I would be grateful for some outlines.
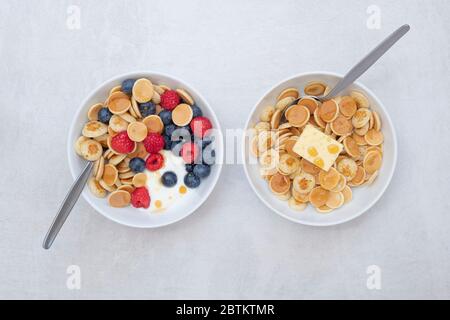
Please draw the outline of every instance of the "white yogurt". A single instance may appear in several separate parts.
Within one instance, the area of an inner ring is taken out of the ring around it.
[[[173,204],[179,199],[186,196],[188,189],[184,186],[183,179],[186,174],[185,164],[182,158],[175,156],[171,151],[163,150],[160,152],[164,158],[164,164],[162,168],[157,171],[153,172],[146,170],[147,178],[147,187],[149,191],[151,200],[150,206],[148,210],[151,212],[159,212],[163,211]],[[161,184],[161,177],[166,171],[171,171],[175,173],[177,177],[177,183],[175,186],[168,188]]]

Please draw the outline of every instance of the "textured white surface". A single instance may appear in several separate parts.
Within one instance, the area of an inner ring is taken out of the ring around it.
[[[2,181],[0,188],[0,298],[402,298],[450,298],[450,204],[450,153],[449,32],[450,3],[446,0],[422,1],[330,1],[97,1],[17,1],[2,1],[0,15],[0,88],[2,119],[0,130]],[[403,23],[410,23],[413,31],[361,79],[390,109],[399,139],[399,159],[396,174],[385,196],[364,216],[342,226],[320,229],[294,224],[272,213],[257,199],[244,179],[242,166],[225,166],[219,185],[200,210],[180,223],[156,230],[134,230],[110,222],[95,212],[82,199],[76,206],[51,251],[43,251],[40,243],[71,181],[65,151],[67,128],[78,105],[93,87],[116,74],[138,69],[160,70],[181,77],[199,89],[215,109],[224,128],[241,128],[251,107],[271,85],[295,73],[320,69],[342,73],[390,32]],[[366,268],[374,263],[382,270],[382,289],[373,291],[366,289]],[[82,290],[68,290],[66,268],[72,264],[80,266],[82,274]],[[66,27],[67,9],[73,3],[81,8],[81,30],[70,30]],[[381,30],[371,30],[366,27],[368,5],[377,5],[381,10]]]

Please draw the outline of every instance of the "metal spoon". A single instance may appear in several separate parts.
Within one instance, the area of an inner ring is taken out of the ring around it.
[[[410,26],[406,24],[398,29],[388,37],[375,48],[367,55],[346,74],[337,84],[330,92],[325,95],[319,96],[314,98],[320,101],[325,101],[330,99],[334,97],[349,86],[365,72],[399,40],[410,30]],[[289,106],[297,104],[301,98],[298,98],[292,102]],[[287,111],[287,108],[283,109]]]
[[[60,230],[78,199],[85,185],[91,174],[93,168],[94,162],[88,162],[85,167],[80,174],[71,187],[60,207],[57,214],[54,219],[45,237],[43,244],[43,249],[49,249],[54,241]]]

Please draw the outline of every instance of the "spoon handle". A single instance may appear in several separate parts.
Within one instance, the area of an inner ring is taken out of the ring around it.
[[[320,98],[322,100],[326,100],[335,96],[345,89],[350,85],[357,79],[369,68],[382,56],[401,38],[410,30],[410,26],[406,24],[402,26],[393,33],[375,48],[365,57],[347,73],[341,81],[325,96]]]
[[[51,226],[46,235],[43,244],[43,249],[49,249],[54,241],[60,230],[78,199],[85,185],[91,174],[93,167],[94,162],[88,162],[83,170],[71,187],[59,209],[57,214],[54,219]]]

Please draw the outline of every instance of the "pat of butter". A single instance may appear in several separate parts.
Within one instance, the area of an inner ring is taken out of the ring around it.
[[[343,145],[331,137],[325,134],[311,125],[307,125],[304,129],[293,148],[293,151],[310,162],[322,169],[328,171],[336,160],[343,148]]]

